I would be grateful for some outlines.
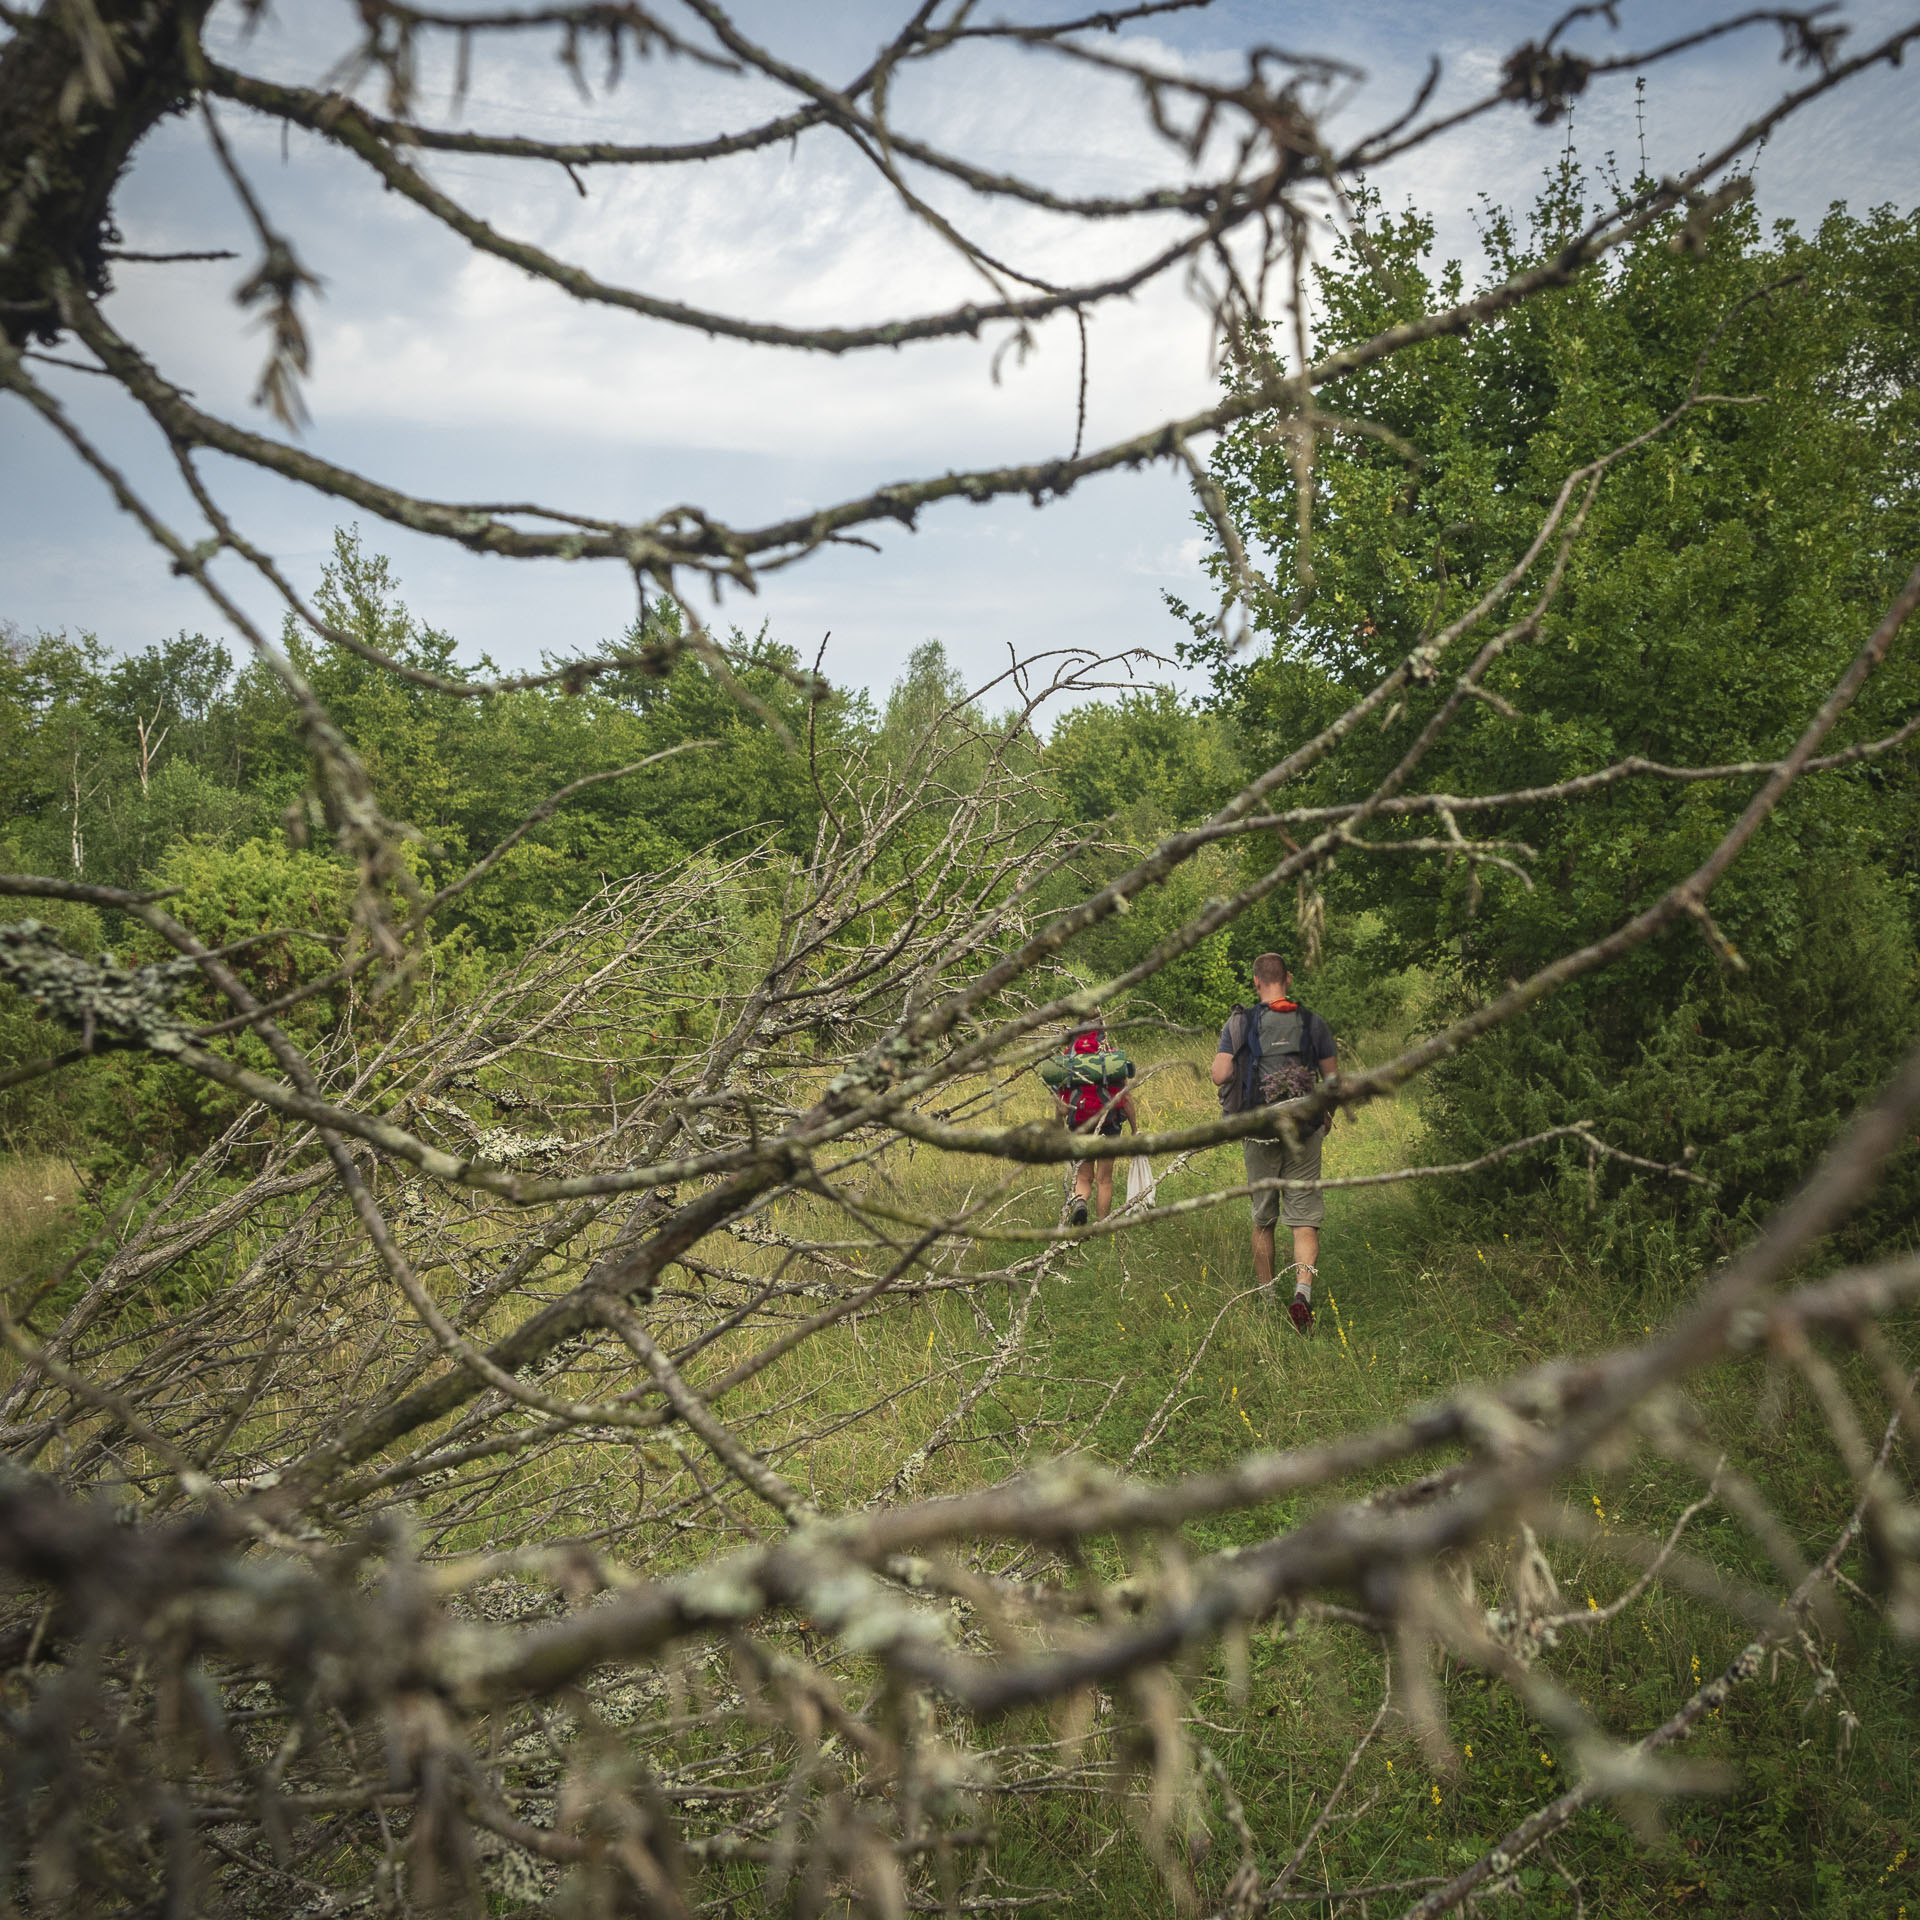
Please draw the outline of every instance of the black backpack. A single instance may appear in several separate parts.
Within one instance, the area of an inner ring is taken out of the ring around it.
[[[1313,1090],[1316,1075],[1308,1056],[1307,1011],[1297,1006],[1283,1010],[1268,1009],[1263,1002],[1234,1009],[1227,1023],[1227,1038],[1235,1066],[1218,1090],[1222,1114],[1235,1114],[1301,1097]],[[1267,1053],[1263,1048],[1260,1015],[1272,1010],[1283,1024],[1282,1045]]]

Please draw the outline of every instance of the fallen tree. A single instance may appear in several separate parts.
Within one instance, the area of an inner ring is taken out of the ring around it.
[[[387,79],[387,114],[348,90],[299,89],[214,61],[183,7],[46,7],[0,47],[1,381],[104,481],[282,680],[313,758],[314,816],[359,875],[357,933],[336,967],[265,997],[160,896],[49,875],[0,875],[9,896],[109,910],[173,957],[139,966],[74,952],[31,919],[0,930],[0,976],[70,1030],[63,1052],[7,1069],[16,1078],[136,1049],[225,1090],[233,1118],[199,1159],[128,1197],[65,1267],[15,1289],[3,1331],[16,1362],[0,1410],[0,1555],[17,1704],[6,1739],[10,1898],[28,1910],[678,1912],[731,1899],[1004,1906],[991,1873],[995,1796],[1113,1785],[1132,1797],[1173,1897],[1201,1904],[1194,1836],[1233,1828],[1240,1854],[1222,1897],[1233,1912],[1405,1893],[1413,1912],[1440,1914],[1503,1882],[1520,1859],[1600,1795],[1631,1801],[1699,1783],[1655,1758],[1779,1649],[1820,1661],[1810,1630],[1857,1540],[1870,1544],[1893,1627],[1920,1632],[1920,1517],[1895,1470],[1914,1385],[1895,1344],[1874,1330],[1912,1296],[1913,1259],[1808,1280],[1799,1271],[1915,1125],[1920,1058],[1911,1059],[1789,1205],[1667,1327],[1611,1354],[1565,1359],[1302,1450],[1156,1485],[1076,1453],[1085,1410],[1016,1437],[1059,1463],[946,1498],[914,1499],[926,1463],[1008,1369],[1032,1368],[1028,1314],[1091,1236],[1146,1231],[1246,1189],[1213,1189],[1122,1214],[1102,1228],[1061,1226],[1024,1169],[1147,1151],[1181,1157],[1388,1097],[1570,982],[1614,964],[1667,928],[1715,933],[1709,901],[1796,782],[1900,748],[1913,728],[1839,745],[1833,736],[1920,604],[1919,568],[1780,754],[1710,769],[1621,761],[1543,797],[1577,803],[1618,780],[1729,780],[1752,797],[1684,880],[1380,1064],[1310,1097],[1133,1141],[1075,1141],[1021,1109],[1021,1077],[1067,1025],[1123,1014],[1162,967],[1334,860],[1426,854],[1523,869],[1534,850],[1461,825],[1543,794],[1452,795],[1421,787],[1423,762],[1483,693],[1489,669],[1539,639],[1598,488],[1696,406],[1700,379],[1658,426],[1571,473],[1511,565],[1479,600],[1385,669],[1345,712],[1261,771],[1213,816],[1057,905],[1084,851],[1051,828],[1035,727],[1048,702],[1105,685],[1119,664],[1076,655],[1019,663],[895,754],[831,767],[813,759],[822,826],[805,857],[744,849],[618,884],[469,997],[432,967],[434,917],[500,850],[433,895],[416,883],[353,742],[211,570],[236,554],[283,596],[289,613],[383,669],[447,700],[582,680],[691,651],[725,677],[729,649],[704,626],[690,583],[751,580],[887,518],[949,499],[1065,492],[1089,474],[1173,458],[1233,557],[1235,599],[1267,591],[1205,467],[1197,437],[1247,418],[1291,438],[1309,471],[1322,416],[1315,393],[1343,371],[1462,329],[1587,270],[1629,237],[1712,218],[1724,171],[1787,113],[1877,62],[1895,59],[1916,28],[1851,59],[1810,15],[1770,13],[1813,74],[1690,175],[1651,184],[1560,256],[1314,365],[1269,346],[1269,275],[1304,339],[1303,225],[1310,196],[1431,137],[1445,122],[1404,117],[1336,153],[1308,110],[1336,63],[1251,56],[1228,86],[1087,37],[1105,18],[1015,30],[922,9],[853,86],[787,68],[702,0],[683,33],[635,6],[546,9],[517,24],[749,70],[799,103],[713,151],[836,132],[995,285],[991,299],[883,325],[798,330],[684,308],[556,262],[449,202],[414,163],[421,149],[497,152],[553,165],[675,164],[693,151],[581,149],[436,129],[410,118],[415,58],[437,35],[484,36],[510,23],[369,2],[357,81]],[[291,243],[272,231],[222,140],[215,101],[310,128],[426,216],[580,297],[794,352],[850,352],[997,328],[1015,341],[1149,279],[1204,264],[1237,378],[1226,400],[1038,466],[931,476],[753,530],[679,507],[644,524],[420,499],[205,411],[103,309],[94,236],[139,125],[189,100],[258,225],[273,337],[262,399],[290,421],[305,350]],[[1271,1622],[1318,1618],[1392,1648],[1389,1700],[1430,1743],[1440,1719],[1430,1673],[1444,1652],[1509,1689],[1578,1755],[1582,1779],[1442,1885],[1303,1889],[1297,1884],[1351,1768],[1288,1863],[1263,1859],[1226,1768],[1194,1736],[1182,1691],[1194,1661]],[[331,629],[221,506],[200,457],[216,451],[482,554],[603,560],[633,570],[646,611],[631,650],[507,682],[444,679]],[[1750,1644],[1629,1744],[1548,1675],[1554,1636],[1578,1632],[1528,1572],[1538,1537],[1581,1537],[1562,1492],[1587,1464],[1639,1449],[1697,1475],[1775,1555],[1777,1592],[1660,1539],[1608,1541],[1641,1579],[1673,1582],[1748,1623]],[[1219,175],[1121,204],[990,173],[895,130],[887,85],[974,35],[1119,65],[1175,151],[1197,167],[1230,127]],[[1763,1354],[1797,1370],[1853,1481],[1853,1510],[1810,1567],[1787,1528],[1692,1429],[1681,1394],[1708,1367]],[[812,1468],[845,1435],[874,1436],[929,1370],[832,1405],[787,1363],[861,1329],[891,1329],[937,1294],[968,1302],[982,1343],[948,1362],[968,1382],[940,1421],[823,1486]],[[903,162],[1077,220],[1179,218],[1131,270],[1071,288],[988,259],[907,177]],[[174,529],[96,447],[35,370],[51,332],[91,356],[159,431],[194,494],[205,536]],[[1075,939],[1132,908],[1202,851],[1235,840],[1272,847],[1272,863],[1123,972],[1090,981],[1074,970]],[[1518,102],[1549,116],[1586,85],[1673,50],[1575,55],[1568,23],[1518,52],[1474,112]],[[1410,689],[1450,687],[1401,753],[1330,806],[1288,808],[1288,783],[1338,773],[1363,726],[1393,728]],[[1323,1495],[1309,1518],[1232,1552],[1194,1557],[1182,1528],[1210,1516]],[[1505,1598],[1489,1615],[1461,1597],[1450,1567],[1517,1544]],[[322,992],[350,1009],[322,1045],[290,1039],[283,1016]],[[1880,1403],[1820,1351],[1834,1337],[1860,1346]],[[1429,816],[1442,831],[1367,841],[1370,822]],[[1058,1739],[1009,1721],[1030,1708],[1060,1715]],[[1631,1143],[1578,1133],[1589,1152],[1635,1161]],[[930,1189],[923,1162],[966,1172],[957,1192]],[[1659,1179],[1699,1179],[1688,1165],[1636,1165]],[[1097,1762],[1083,1738],[1098,1720],[1111,1748]]]

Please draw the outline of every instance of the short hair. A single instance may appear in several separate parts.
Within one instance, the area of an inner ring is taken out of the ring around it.
[[[1264,987],[1283,985],[1289,979],[1289,970],[1283,958],[1278,953],[1268,952],[1258,956],[1252,963],[1252,973],[1256,983]]]

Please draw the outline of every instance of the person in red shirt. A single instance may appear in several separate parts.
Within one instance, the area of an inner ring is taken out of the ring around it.
[[[1114,1137],[1136,1122],[1131,1096],[1123,1085],[1117,1089],[1089,1085],[1063,1087],[1056,1093],[1071,1131]],[[1070,1220],[1074,1226],[1087,1224],[1090,1201],[1097,1181],[1097,1218],[1104,1220],[1111,1211],[1115,1161],[1109,1158],[1076,1162]],[[1108,1039],[1098,1026],[1076,1030],[1063,1052],[1087,1055],[1108,1051]]]

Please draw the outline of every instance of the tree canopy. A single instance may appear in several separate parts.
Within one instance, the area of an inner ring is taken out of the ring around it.
[[[1698,768],[1771,760],[1791,744],[1811,689],[1837,671],[1920,550],[1920,397],[1913,354],[1920,295],[1920,215],[1833,209],[1815,234],[1762,229],[1750,205],[1695,242],[1681,216],[1647,229],[1607,267],[1458,336],[1434,339],[1327,387],[1304,522],[1290,425],[1254,419],[1223,436],[1212,467],[1235,518],[1270,561],[1252,619],[1267,645],[1238,653],[1195,623],[1221,711],[1262,765],[1327,723],[1422,639],[1445,628],[1516,565],[1572,474],[1580,538],[1539,552],[1524,578],[1563,577],[1542,618],[1503,637],[1470,710],[1432,748],[1425,776],[1439,792],[1478,797],[1559,786],[1627,759]],[[1868,1096],[1915,1032],[1920,764],[1910,746],[1811,779],[1714,901],[1712,927],[1676,927],[1439,1074],[1446,1139],[1464,1155],[1575,1115],[1607,1116],[1654,1159],[1704,1153],[1730,1210],[1780,1194],[1856,1102]],[[1499,814],[1511,859],[1472,861],[1450,851],[1345,858],[1324,888],[1333,915],[1377,915],[1390,937],[1378,957],[1438,969],[1471,999],[1590,941],[1690,869],[1748,802],[1752,778],[1682,784],[1631,780]],[[1316,277],[1316,353],[1329,356],[1463,292],[1462,268],[1434,260],[1432,221],[1365,197],[1359,224]],[[1524,219],[1490,208],[1482,220],[1490,281],[1550,258],[1589,216],[1593,183],[1569,157]],[[1920,660],[1892,662],[1834,739],[1837,750],[1894,733],[1920,703]],[[1381,779],[1454,689],[1441,671],[1350,749]],[[1517,1201],[1535,1177],[1513,1169],[1485,1181],[1474,1203]],[[1569,1156],[1566,1204],[1586,1207],[1585,1169]],[[1428,833],[1424,823],[1379,826],[1379,841]],[[1224,589],[1234,570],[1221,550],[1211,564]]]

